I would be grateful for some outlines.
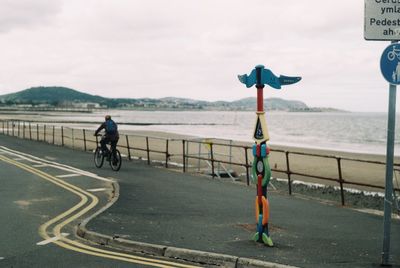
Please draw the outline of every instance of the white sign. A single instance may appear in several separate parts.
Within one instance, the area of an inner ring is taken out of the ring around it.
[[[364,26],[364,38],[367,40],[400,41],[400,0],[364,0],[365,5]]]

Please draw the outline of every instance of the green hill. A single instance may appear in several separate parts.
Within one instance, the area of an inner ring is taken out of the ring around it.
[[[0,96],[0,100],[5,103],[26,104],[51,104],[55,105],[59,104],[63,102],[91,102],[102,103],[107,102],[108,99],[98,96],[88,94],[77,91],[69,88],[63,87],[34,87],[14,93],[13,93]]]
[[[13,105],[26,105],[35,106],[43,104],[55,107],[63,107],[67,106],[72,107],[80,103],[91,103],[98,104],[97,107],[132,109],[171,110],[231,110],[254,111],[256,108],[256,98],[252,97],[246,98],[231,102],[225,101],[218,101],[212,102],[189,99],[181,98],[169,97],[158,99],[143,98],[139,99],[119,98],[114,99],[83,93],[73,89],[64,87],[35,87],[13,93],[0,96],[0,105],[6,106]],[[300,111],[318,111],[308,107],[305,103],[298,101],[293,101],[276,98],[264,99],[264,104],[265,110]]]

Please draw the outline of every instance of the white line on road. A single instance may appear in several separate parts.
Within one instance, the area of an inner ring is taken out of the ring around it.
[[[24,158],[24,159],[33,163],[37,164],[32,166],[35,167],[52,167],[69,172],[73,172],[89,177],[99,180],[108,182],[112,182],[115,180],[111,178],[109,179],[97,175],[93,173],[79,169],[66,165],[55,162],[50,161],[24,153],[10,149],[6,147],[2,146],[0,146],[0,150],[7,153],[8,154],[15,155],[13,156]]]
[[[63,237],[65,237],[69,235],[68,233],[61,233],[61,236],[56,236],[42,241],[37,243],[37,245],[41,246],[44,245],[60,240]]]
[[[88,192],[98,192],[102,191],[111,190],[107,188],[96,188],[94,189],[87,189]]]
[[[0,260],[6,259],[4,257],[0,257]]]
[[[66,178],[70,177],[83,176],[81,174],[73,173],[72,174],[58,175],[55,177],[62,178]]]
[[[26,159],[20,158],[15,158],[12,160],[19,161],[25,160]]]
[[[33,165],[33,167],[38,167],[36,168],[41,167],[46,167],[50,165],[44,164],[36,164],[38,165]]]

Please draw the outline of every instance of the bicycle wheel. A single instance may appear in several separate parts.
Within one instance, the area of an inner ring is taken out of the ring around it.
[[[393,61],[395,59],[396,55],[397,54],[393,51],[391,51],[387,54],[387,58],[391,61]]]
[[[112,154],[111,156],[110,163],[109,161],[112,170],[117,171],[120,169],[122,161],[121,160],[121,155],[119,151],[119,150],[116,149],[115,154]]]
[[[97,147],[94,153],[94,161],[95,165],[97,168],[101,168],[103,164],[104,160],[104,156],[100,147]]]

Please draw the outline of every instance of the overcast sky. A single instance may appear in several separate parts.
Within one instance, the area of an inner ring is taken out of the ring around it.
[[[365,41],[363,37],[364,0],[339,0],[331,1],[309,0],[249,0],[245,1],[227,0],[65,0],[0,0],[0,95],[36,86],[64,86],[88,93],[107,97],[158,98],[170,96],[206,100],[235,100],[256,95],[256,88],[248,89],[238,81],[237,74],[249,73],[258,64],[262,64],[276,74],[303,76],[302,81],[295,85],[286,86],[281,91],[266,87],[264,96],[304,101],[307,105],[315,107],[332,107],[354,111],[387,111],[388,101],[388,84],[381,75],[379,63],[382,52],[389,42],[375,41]]]

